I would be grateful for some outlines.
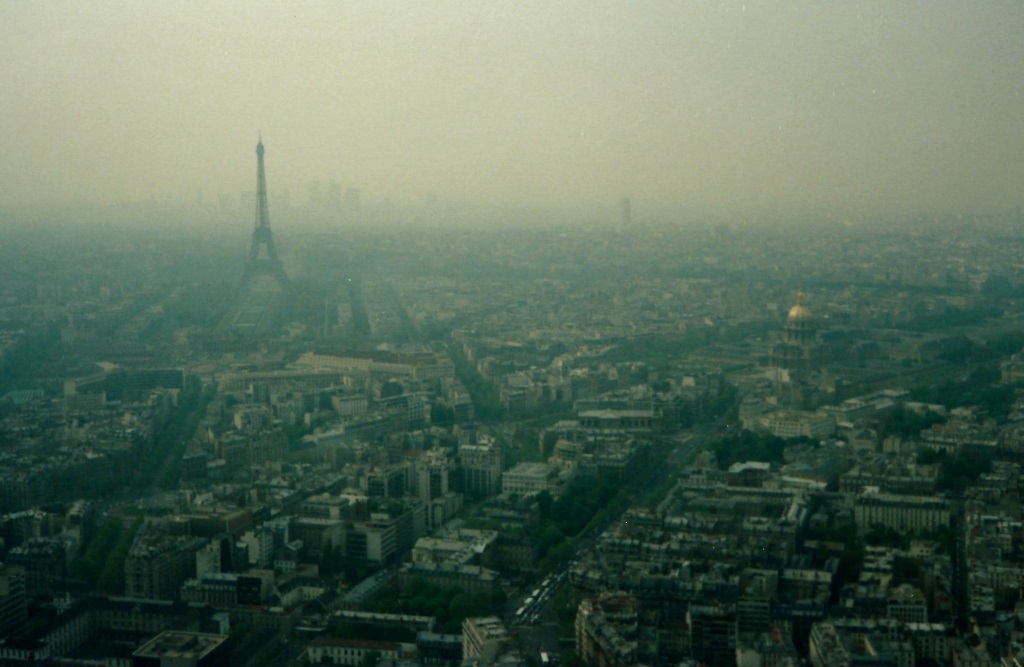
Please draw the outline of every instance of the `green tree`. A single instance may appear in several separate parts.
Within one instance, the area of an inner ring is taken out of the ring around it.
[[[97,581],[97,587],[99,591],[112,595],[119,595],[124,593],[125,585],[125,579],[124,564],[128,553],[134,541],[135,536],[142,524],[142,517],[135,519],[131,527],[120,534],[117,542],[107,558]]]
[[[538,549],[539,553],[542,557],[547,554],[550,549],[560,543],[565,539],[565,535],[559,526],[553,523],[547,523],[544,527],[538,539]]]
[[[758,433],[743,429],[740,433],[715,440],[710,443],[710,449],[715,453],[717,461],[721,469],[726,469],[734,463],[751,460],[756,461],[781,463],[786,445],[786,440],[773,435]]]
[[[894,548],[901,548],[905,546],[905,536],[895,529],[887,527],[881,524],[876,524],[871,526],[864,536],[865,543],[871,546],[882,546]]]
[[[928,411],[922,415],[901,406],[891,412],[882,420],[883,428],[885,433],[899,435],[905,437],[916,436],[933,425],[944,422],[945,418],[937,413]]]
[[[456,374],[469,392],[477,418],[483,421],[498,421],[503,417],[504,411],[497,391],[493,383],[483,378],[472,363],[467,360],[461,349],[454,345],[449,347],[449,352]]]
[[[452,426],[455,422],[455,414],[454,409],[448,407],[442,403],[436,401],[431,404],[431,416],[430,418],[431,424],[439,426]]]
[[[937,489],[944,491],[950,491],[959,494],[975,483],[980,476],[991,471],[994,453],[978,448],[964,448],[954,454],[945,456],[941,462],[939,476],[937,482]]]
[[[542,439],[542,456],[546,459],[551,456],[557,443],[558,439],[557,433],[553,431],[545,430]]]
[[[473,606],[471,601],[465,593],[459,592],[450,599],[447,610],[449,618],[465,618],[471,611]]]
[[[535,497],[538,504],[539,514],[541,521],[545,521],[550,517],[554,499],[548,490],[542,490]]]
[[[102,525],[89,542],[83,554],[75,563],[72,569],[74,576],[91,586],[95,586],[99,577],[105,566],[109,556],[117,544],[125,528],[122,520],[115,516],[108,516]]]

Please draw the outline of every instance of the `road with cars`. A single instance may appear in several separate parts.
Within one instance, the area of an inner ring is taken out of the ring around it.
[[[524,656],[532,656],[541,664],[557,664],[563,642],[573,638],[561,637],[556,616],[551,603],[556,592],[566,583],[570,566],[548,576],[539,583],[528,582],[519,590],[510,596],[506,609],[506,626],[517,638],[520,650]],[[697,452],[705,447],[708,440],[721,432],[721,426],[707,425],[693,429],[686,437],[679,440],[666,459],[668,465],[661,468],[664,474],[648,480],[637,495],[638,500],[662,482],[668,476],[690,461]],[[580,561],[593,548],[599,535],[611,525],[618,521],[618,517],[580,537],[574,562]]]

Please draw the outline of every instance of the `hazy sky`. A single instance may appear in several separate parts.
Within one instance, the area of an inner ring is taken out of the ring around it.
[[[804,207],[1001,210],[1024,203],[1024,3],[884,0],[878,2],[584,1],[276,2],[10,1],[0,6],[0,203],[190,199],[202,188],[208,201],[255,187],[255,144],[262,131],[270,192],[303,204],[313,179],[361,189],[365,201],[421,202],[433,192],[440,200],[570,206],[634,199],[634,209],[677,206],[715,210]]]

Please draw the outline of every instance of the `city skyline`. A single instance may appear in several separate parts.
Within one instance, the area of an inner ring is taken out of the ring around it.
[[[209,200],[253,189],[246,159],[259,132],[273,150],[274,196],[303,202],[312,180],[360,190],[366,204],[414,205],[432,199],[484,206],[609,207],[627,196],[643,211],[708,211],[723,215],[832,209],[860,211],[1012,210],[1020,204],[1019,184],[1024,177],[1024,121],[1021,115],[1024,8],[1010,2],[971,6],[953,3],[778,6],[753,2],[561,5],[444,3],[415,8],[367,3],[283,5],[254,12],[246,5],[223,3],[213,8],[187,2],[171,4],[9,5],[1,9],[6,60],[0,126],[6,149],[0,164],[4,207],[184,200],[201,190]]]

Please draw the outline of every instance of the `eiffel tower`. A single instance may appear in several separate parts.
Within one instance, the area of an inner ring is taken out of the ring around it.
[[[257,198],[254,229],[249,259],[245,265],[241,282],[243,287],[250,286],[252,279],[259,276],[268,276],[274,278],[282,289],[289,287],[289,279],[276,252],[270,227],[267,199],[267,192],[264,165],[264,148],[261,137],[256,147],[257,161]]]

